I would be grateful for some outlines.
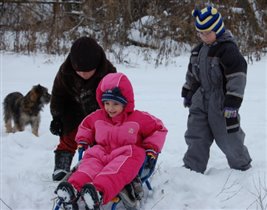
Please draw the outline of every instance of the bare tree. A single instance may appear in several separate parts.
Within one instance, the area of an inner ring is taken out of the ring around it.
[[[62,54],[66,53],[71,42],[75,39],[81,36],[91,36],[97,39],[103,45],[105,49],[113,50],[114,43],[122,47],[118,52],[123,52],[123,48],[129,45],[135,45],[149,49],[157,49],[159,54],[158,59],[158,64],[162,63],[165,58],[172,55],[185,44],[193,46],[197,41],[193,24],[194,19],[191,15],[191,11],[196,7],[201,8],[207,6],[207,1],[201,0],[194,1],[192,0],[168,0],[164,1],[158,0],[52,0],[0,0],[0,9],[1,13],[0,22],[0,37],[1,49],[30,53],[38,51],[53,54]],[[230,29],[236,37],[242,52],[249,56],[256,55],[256,59],[260,59],[262,53],[266,53],[267,43],[266,27],[267,23],[267,2],[263,0],[251,1],[253,0],[236,1],[226,0],[222,1],[218,0],[209,0],[208,4],[216,6],[224,17],[226,27]],[[132,31],[137,31],[141,39],[133,39]],[[148,19],[149,16],[154,21],[143,22]]]

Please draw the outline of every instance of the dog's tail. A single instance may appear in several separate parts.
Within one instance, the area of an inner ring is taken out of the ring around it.
[[[11,119],[13,114],[11,113],[15,113],[17,108],[18,108],[16,104],[17,104],[18,100],[24,96],[19,92],[14,92],[9,94],[8,94],[5,98],[3,102],[3,114],[5,123],[6,123]]]

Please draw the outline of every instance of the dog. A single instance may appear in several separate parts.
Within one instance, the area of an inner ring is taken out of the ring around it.
[[[45,104],[48,104],[50,102],[51,96],[48,92],[48,89],[40,84],[33,86],[31,90],[24,96],[19,92],[13,92],[9,94],[5,97],[3,102],[4,120],[7,133],[14,133],[18,131],[24,131],[26,125],[30,124],[33,134],[38,137],[39,135],[38,133],[40,121],[40,114]],[[14,127],[12,127],[12,119],[13,121]]]

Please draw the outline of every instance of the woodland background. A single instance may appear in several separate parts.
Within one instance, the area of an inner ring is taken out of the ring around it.
[[[191,15],[191,11],[196,7],[201,8],[209,4],[214,6],[222,13],[226,27],[232,31],[236,38],[242,53],[248,57],[247,61],[260,60],[263,55],[267,53],[267,0],[219,0],[215,1],[171,0],[59,0],[0,0],[0,44],[1,50],[10,51],[29,54],[39,52],[50,54],[64,55],[68,52],[72,42],[77,38],[84,35],[94,37],[102,45],[105,50],[114,55],[115,59],[119,62],[123,62],[123,50],[128,46],[133,45],[141,47],[143,58],[152,49],[157,51],[158,56],[156,60],[156,64],[161,64],[163,60],[171,56],[176,56],[185,51],[190,50],[193,45],[197,42],[195,29],[193,23],[194,19]]]

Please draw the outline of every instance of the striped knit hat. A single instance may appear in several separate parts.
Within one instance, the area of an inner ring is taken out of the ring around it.
[[[120,90],[119,87],[115,87],[115,88],[108,90],[105,91],[102,95],[102,102],[108,101],[110,100],[114,101],[119,102],[124,105],[128,104],[127,103],[127,102],[126,98],[122,95]]]
[[[201,10],[195,9],[192,11],[192,15],[196,18],[195,22],[195,26],[197,30],[197,31],[201,32],[210,31],[214,31],[216,34],[217,39],[219,37],[225,32],[224,25],[221,14],[217,11],[217,9],[210,6],[207,7]]]

